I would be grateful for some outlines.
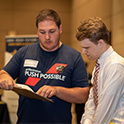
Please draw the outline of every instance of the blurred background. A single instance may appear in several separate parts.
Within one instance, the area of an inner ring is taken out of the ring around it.
[[[36,35],[37,31],[35,24],[35,19],[39,11],[40,11],[45,8],[49,8],[53,9],[58,12],[62,20],[63,29],[63,33],[61,36],[61,41],[66,44],[76,49],[80,52],[82,51],[75,37],[75,33],[77,28],[80,24],[82,20],[86,19],[88,17],[92,17],[96,16],[101,17],[107,26],[111,34],[111,43],[114,48],[120,55],[124,57],[124,49],[123,51],[124,45],[123,37],[124,33],[124,0],[0,0],[0,57],[0,69],[2,69],[5,64],[5,58],[6,42],[5,38],[6,36],[27,35]],[[94,65],[94,61],[92,61],[88,60],[86,56],[82,55],[84,59],[85,62],[88,63],[87,71],[90,73],[92,72]],[[74,110],[72,106],[73,119],[73,123],[76,123]],[[12,123],[15,123],[15,119],[14,114],[11,118]],[[4,94],[2,90],[0,90],[0,95]],[[10,109],[9,112],[10,114]]]

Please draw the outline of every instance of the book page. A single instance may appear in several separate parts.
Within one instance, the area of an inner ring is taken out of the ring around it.
[[[21,88],[26,89],[30,91],[34,92],[28,85],[22,84],[18,84],[17,82],[17,86]]]

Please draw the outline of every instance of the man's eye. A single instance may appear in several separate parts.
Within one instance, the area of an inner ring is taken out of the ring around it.
[[[45,34],[45,32],[40,32],[41,34]]]
[[[54,33],[55,31],[56,30],[51,30],[50,33]]]

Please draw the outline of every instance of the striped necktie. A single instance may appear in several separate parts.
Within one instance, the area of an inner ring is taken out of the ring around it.
[[[97,59],[94,73],[93,82],[93,95],[95,107],[96,110],[98,103],[98,75],[100,68],[100,63],[99,65],[98,61]]]

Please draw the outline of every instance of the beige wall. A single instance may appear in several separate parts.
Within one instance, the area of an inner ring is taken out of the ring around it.
[[[112,5],[113,5],[112,8],[112,44],[114,48],[120,55],[124,57],[124,39],[123,41],[124,37],[124,0],[113,0]]]

